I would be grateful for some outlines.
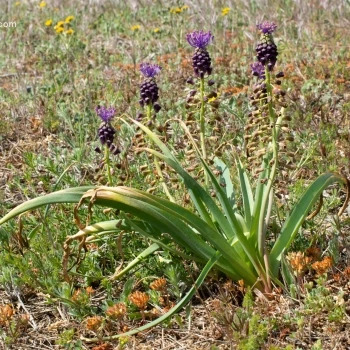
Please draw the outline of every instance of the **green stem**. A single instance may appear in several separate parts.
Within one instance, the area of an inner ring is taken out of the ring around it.
[[[271,193],[273,185],[277,171],[278,165],[278,136],[282,119],[282,115],[276,119],[276,114],[275,114],[273,97],[271,81],[271,76],[269,71],[267,67],[265,69],[267,95],[268,101],[269,118],[272,128],[272,149],[273,155],[272,162],[271,171],[267,180],[266,185],[266,191],[265,191],[262,199],[259,222],[258,235],[258,242],[259,252],[264,259],[266,276],[269,287],[271,284],[269,273],[268,259],[266,245],[266,232],[271,212],[268,208],[271,203]]]
[[[205,116],[206,102],[204,99],[205,88],[204,81],[204,77],[200,79],[200,99],[201,103],[200,110],[200,141],[201,143],[202,157],[205,162],[207,158],[205,143]],[[204,172],[205,180],[205,185],[208,189],[209,182],[208,175],[205,170]]]
[[[108,185],[111,186],[113,185],[112,181],[112,177],[110,163],[110,151],[108,146],[105,146],[105,154],[104,154],[106,170],[107,171]]]
[[[164,180],[164,179],[158,159],[155,155],[154,158],[154,163],[160,180],[162,184],[163,189],[170,201],[175,202],[175,201],[170,192]],[[146,116],[147,116],[147,120],[151,120],[152,110],[152,105],[150,104],[151,105],[147,105]],[[152,140],[151,143],[152,145]]]

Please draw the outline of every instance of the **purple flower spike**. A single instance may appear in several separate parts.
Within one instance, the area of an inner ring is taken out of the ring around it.
[[[109,108],[98,106],[96,108],[96,112],[97,114],[105,123],[109,123],[114,116],[116,112],[117,111],[113,108],[111,107]]]
[[[204,50],[214,38],[210,31],[206,33],[202,31],[196,31],[189,33],[185,36],[188,42],[192,47],[202,49]]]
[[[275,23],[266,21],[262,23],[257,25],[257,28],[264,34],[271,34],[276,30],[277,26]]]
[[[142,63],[140,66],[140,70],[143,75],[147,78],[152,78],[156,76],[161,70],[162,68],[159,66],[155,64],[146,63]]]
[[[252,73],[253,75],[258,77],[259,79],[263,79],[265,76],[265,69],[264,65],[260,62],[256,62],[252,64],[251,65]]]

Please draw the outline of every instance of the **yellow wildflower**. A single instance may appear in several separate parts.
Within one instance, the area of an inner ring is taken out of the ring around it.
[[[189,7],[187,5],[183,5],[185,6],[182,6],[181,10],[184,11],[188,9]]]
[[[19,6],[21,4],[18,0],[15,4],[15,6]]]
[[[68,16],[65,20],[65,23],[70,23],[73,19],[74,21],[74,16],[70,16],[72,15]]]
[[[174,8],[171,8],[170,11],[172,14],[178,14],[182,12],[183,11],[182,8],[178,7]]]
[[[152,31],[155,33],[156,33],[160,32],[160,28],[156,28]]]
[[[219,98],[220,94],[219,92],[218,94],[214,94],[211,96],[209,95],[208,103],[212,103],[214,102]]]
[[[59,21],[54,28],[56,29],[57,28],[65,26],[64,25],[64,21]]]
[[[63,27],[58,27],[56,28],[55,29],[56,33],[61,33],[65,30],[64,29]]]
[[[52,19],[49,19],[45,22],[45,26],[51,26],[53,22]]]
[[[141,26],[139,25],[133,25],[131,28],[132,31],[135,31],[140,30]]]
[[[232,10],[228,7],[226,7],[222,9],[222,16],[225,16]]]
[[[41,1],[39,5],[40,8],[42,8],[46,6],[48,4],[44,1]]]
[[[73,29],[69,29],[65,31],[65,34],[70,35],[74,33],[74,30]]]

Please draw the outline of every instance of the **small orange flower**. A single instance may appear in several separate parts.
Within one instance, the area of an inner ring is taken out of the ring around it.
[[[329,270],[332,265],[332,261],[331,257],[327,256],[321,261],[316,262],[311,265],[314,270],[316,271],[317,275],[321,275],[325,273]]]
[[[345,276],[350,277],[350,266],[346,268],[345,269],[343,272]]]
[[[319,248],[314,246],[310,247],[306,250],[306,254],[309,258],[310,257],[315,261],[319,259],[321,255],[321,252]]]
[[[304,272],[305,272],[311,262],[312,262],[312,258],[304,256],[304,253],[300,252],[292,252],[287,255],[287,259],[288,259],[291,266],[297,276],[299,276]]]
[[[113,319],[119,319],[123,317],[126,313],[127,309],[125,304],[123,303],[118,303],[110,307],[106,310],[106,315]]]
[[[104,344],[99,345],[92,348],[92,350],[113,350],[113,346],[112,345],[108,343],[104,343]]]
[[[86,328],[89,330],[93,331],[97,331],[102,324],[102,317],[98,316],[92,316],[94,317],[90,317],[85,320],[86,322]]]
[[[86,289],[86,293],[91,296],[95,291],[93,288],[94,287],[88,286]]]
[[[154,281],[150,284],[150,287],[152,290],[161,291],[161,292],[165,290],[166,288],[166,279],[164,278],[160,278]]]
[[[135,292],[129,295],[129,300],[136,306],[140,309],[142,310],[146,309],[147,305],[148,302],[150,298],[149,297],[146,293],[138,291]]]
[[[10,305],[6,305],[4,306],[0,306],[0,326],[4,326],[10,321],[14,314],[14,310]]]
[[[76,302],[80,299],[81,295],[81,291],[80,289],[76,289],[73,294],[71,298],[72,301]]]

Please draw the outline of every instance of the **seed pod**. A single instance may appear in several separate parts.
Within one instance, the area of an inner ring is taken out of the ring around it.
[[[260,157],[266,154],[266,149],[261,149],[257,151],[256,154],[257,157]]]
[[[137,138],[143,138],[144,136],[143,132],[139,132],[141,133],[136,133],[135,136]]]
[[[197,167],[197,165],[194,166],[190,167],[189,167],[185,170],[188,172],[193,172]]]
[[[278,144],[280,149],[286,149],[287,147],[285,143],[283,142],[279,142],[279,144]]]
[[[147,191],[146,192],[151,194],[154,193],[155,189],[156,191],[156,187],[154,187],[147,189]]]
[[[254,139],[257,135],[258,136],[263,134],[263,131],[258,130],[254,132],[252,136]]]
[[[250,148],[258,146],[259,142],[253,142],[248,144],[250,145],[249,146]]]
[[[296,168],[296,165],[291,163],[287,164],[284,166],[288,169],[291,169],[292,170]]]
[[[253,128],[254,126],[254,124],[247,124],[244,129],[246,131],[247,131]]]

